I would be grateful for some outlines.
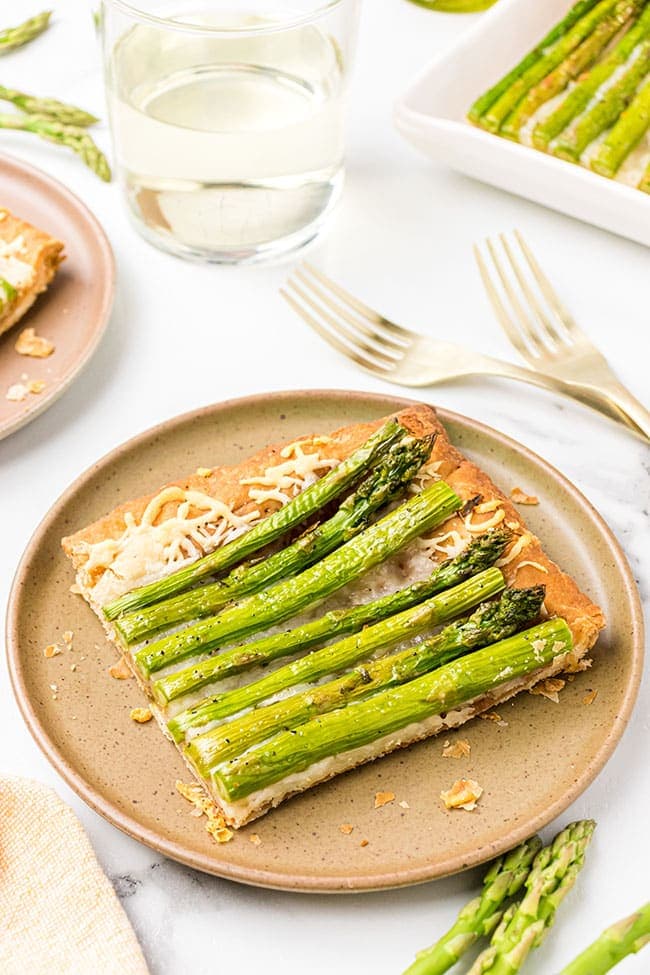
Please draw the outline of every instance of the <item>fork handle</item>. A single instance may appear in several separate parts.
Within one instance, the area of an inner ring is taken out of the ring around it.
[[[650,440],[650,414],[621,384],[612,384],[611,392],[606,393],[602,388],[575,383],[566,382],[533,369],[529,369],[489,356],[482,356],[483,361],[492,375],[522,381],[544,389],[555,391],[580,402],[630,430],[645,440]],[[617,396],[613,395],[615,386]],[[630,401],[627,406],[624,401]]]
[[[598,402],[603,402],[618,412],[621,419],[631,430],[650,442],[650,411],[621,384],[616,381],[603,386],[592,386],[588,384],[574,384],[585,391],[587,397],[593,397]]]

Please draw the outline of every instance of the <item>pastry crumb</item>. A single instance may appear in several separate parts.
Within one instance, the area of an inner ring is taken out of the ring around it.
[[[362,839],[360,842],[360,847],[365,847],[370,844],[368,839]]]
[[[510,498],[514,503],[522,505],[535,505],[539,504],[539,500],[536,496],[527,494],[521,487],[513,487],[510,493]]]
[[[574,651],[572,651],[567,655],[563,670],[567,674],[576,674],[590,669],[592,665],[592,660],[589,658],[577,658]]]
[[[444,791],[439,794],[447,809],[462,809],[466,811],[472,811],[476,808],[478,801],[483,793],[483,789],[476,780],[462,778],[456,781],[449,790]]]
[[[49,686],[51,691],[55,693],[57,693],[58,689],[58,685],[55,683],[51,683]]]
[[[252,845],[257,846],[261,845],[262,841],[259,835],[254,833],[249,836],[249,840]]]
[[[63,634],[62,638],[64,642],[69,646],[72,642],[74,635],[73,631],[67,629]]]
[[[118,680],[128,679],[128,678],[132,677],[132,673],[124,657],[122,656],[119,661],[108,668],[108,672],[111,677]]]
[[[395,793],[390,791],[382,792],[380,791],[375,794],[374,807],[379,808],[394,801],[395,799]]]
[[[51,644],[45,647],[43,653],[44,657],[49,659],[61,654],[63,651],[60,645],[56,644]]]
[[[70,668],[71,672],[75,672],[77,668],[77,664],[76,663],[72,663],[70,666]]]
[[[20,402],[26,399],[29,392],[27,386],[23,383],[15,383],[9,387],[4,397],[9,401],[14,402]]]
[[[467,740],[459,739],[452,744],[448,740],[444,743],[442,751],[442,757],[458,759],[469,757],[471,752],[471,745]]]
[[[223,815],[212,800],[208,796],[200,785],[196,783],[187,783],[177,780],[175,786],[180,795],[194,806],[191,815],[198,816],[206,815],[207,819],[206,829],[216,842],[221,844],[230,841],[233,836],[233,832],[227,826]]]
[[[204,477],[205,478],[210,476],[213,472],[213,468],[201,467],[196,468],[196,475],[200,477]]]
[[[498,712],[494,711],[490,711],[488,712],[483,712],[477,716],[483,720],[492,721],[499,727],[508,727],[508,722],[504,720]]]
[[[344,823],[339,826],[340,832],[345,835],[349,835],[354,831],[354,826],[348,823]]]
[[[28,392],[32,394],[39,394],[45,389],[46,383],[42,380],[28,380],[27,385]]]
[[[131,720],[137,723],[142,724],[149,722],[152,719],[153,715],[149,708],[138,707],[131,710],[130,715]]]
[[[559,703],[559,692],[564,688],[566,681],[560,678],[551,677],[541,681],[529,690],[530,695],[540,695],[550,700],[554,703]]]
[[[15,349],[18,354],[38,358],[46,358],[52,354],[55,350],[54,344],[45,337],[37,335],[34,327],[29,327],[22,330],[15,343]]]
[[[401,800],[398,804],[401,808],[406,809],[410,809],[410,806],[408,802],[404,800]]]
[[[598,694],[598,690],[590,689],[587,694],[583,697],[582,702],[583,705],[588,706],[592,704],[595,700]]]

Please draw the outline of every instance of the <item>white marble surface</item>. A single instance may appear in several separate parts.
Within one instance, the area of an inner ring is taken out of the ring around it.
[[[489,311],[471,259],[470,243],[489,233],[518,226],[526,232],[570,306],[633,391],[648,399],[648,250],[431,165],[402,143],[391,127],[391,102],[417,69],[470,25],[472,18],[432,14],[400,0],[377,0],[366,5],[350,120],[347,186],[331,227],[312,255],[321,265],[390,316],[436,336],[449,335],[472,346],[507,357],[512,355]],[[103,186],[71,157],[23,137],[0,133],[0,147],[47,169],[82,197],[103,223],[114,245],[118,268],[118,292],[111,326],[91,364],[69,392],[44,415],[0,445],[1,601],[6,602],[15,565],[33,529],[60,492],[95,459],[126,438],[174,414],[227,397],[300,386],[385,390],[391,388],[356,371],[302,327],[276,294],[287,268],[227,270],[182,263],[149,247],[129,228],[116,186]],[[301,896],[259,891],[201,875],[163,859],[121,834],[85,807],[48,766],[21,722],[3,668],[0,678],[0,770],[49,781],[76,810],[137,931],[154,975],[205,974],[225,970],[320,974],[333,970],[393,975],[403,968],[416,948],[432,941],[475,887],[478,873],[396,892],[350,897]],[[495,381],[457,384],[423,391],[422,398],[483,419],[539,452],[573,479],[608,520],[625,548],[647,601],[650,455],[640,443],[579,407],[525,387]],[[600,826],[584,879],[570,897],[556,931],[525,969],[533,975],[556,972],[598,929],[648,898],[647,872],[650,777],[648,758],[650,688],[645,684],[630,727],[607,768],[561,820],[584,815],[597,817]],[[86,0],[58,0],[55,27],[37,46],[3,60],[3,83],[76,101],[104,115],[99,61]],[[2,20],[33,12],[40,3],[2,4]],[[650,953],[627,961],[625,975],[649,971]]]

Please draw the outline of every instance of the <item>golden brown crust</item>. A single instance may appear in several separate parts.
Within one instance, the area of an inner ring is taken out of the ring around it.
[[[18,238],[22,237],[22,245],[17,257],[31,266],[33,273],[30,281],[16,288],[17,296],[12,302],[6,301],[0,310],[0,334],[4,333],[23,317],[38,295],[48,287],[64,257],[64,243],[14,215],[9,211],[0,207],[0,244],[10,244]]]

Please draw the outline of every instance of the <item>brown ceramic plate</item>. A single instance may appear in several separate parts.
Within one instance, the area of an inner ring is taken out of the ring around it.
[[[513,441],[471,419],[440,411],[453,440],[507,489],[518,484],[541,498],[540,506],[526,508],[526,516],[551,553],[605,610],[610,623],[598,643],[593,670],[578,676],[556,703],[526,694],[499,709],[508,727],[478,719],[460,730],[472,745],[471,763],[441,758],[442,739],[432,739],[354,771],[288,802],[245,829],[229,843],[217,847],[174,789],[174,780],[190,778],[174,748],[154,724],[136,725],[129,719],[130,708],[142,703],[135,682],[111,680],[106,671],[115,658],[97,619],[81,599],[68,593],[73,574],[60,548],[60,539],[118,504],[199,466],[234,463],[268,443],[381,416],[412,402],[391,397],[340,391],[279,393],[226,402],[176,418],[137,437],[103,458],[68,489],[36,531],[19,567],[10,601],[8,621],[9,664],[15,693],[33,736],[69,785],[98,812],[127,833],[163,853],[203,871],[262,886],[309,891],[365,890],[413,883],[439,877],[479,863],[516,844],[556,817],[583,791],[608,760],[626,725],[635,699],[642,666],[642,625],[639,597],[628,565],[614,536],[583,496],[552,467]],[[476,812],[445,812],[438,794],[469,769],[486,790]],[[68,629],[74,631],[74,650],[46,660],[42,649]],[[373,804],[376,791],[395,791],[396,801],[377,810]],[[590,688],[599,691],[591,706],[582,703]],[[339,832],[342,823],[355,824],[351,836]],[[252,832],[262,838],[259,846],[249,842]],[[49,685],[57,684],[56,701]]]
[[[45,410],[65,391],[92,355],[108,321],[114,293],[114,262],[110,245],[99,223],[82,202],[62,185],[41,171],[6,155],[0,155],[0,202],[17,216],[65,242],[66,258],[49,288],[15,326],[0,337],[0,439],[15,431]],[[19,355],[13,347],[21,329],[28,326],[34,327],[37,333],[50,339],[55,345],[55,352],[44,360]],[[8,388],[19,381],[23,374],[46,383],[44,391],[37,395],[31,394],[21,402],[8,401],[5,395]]]

